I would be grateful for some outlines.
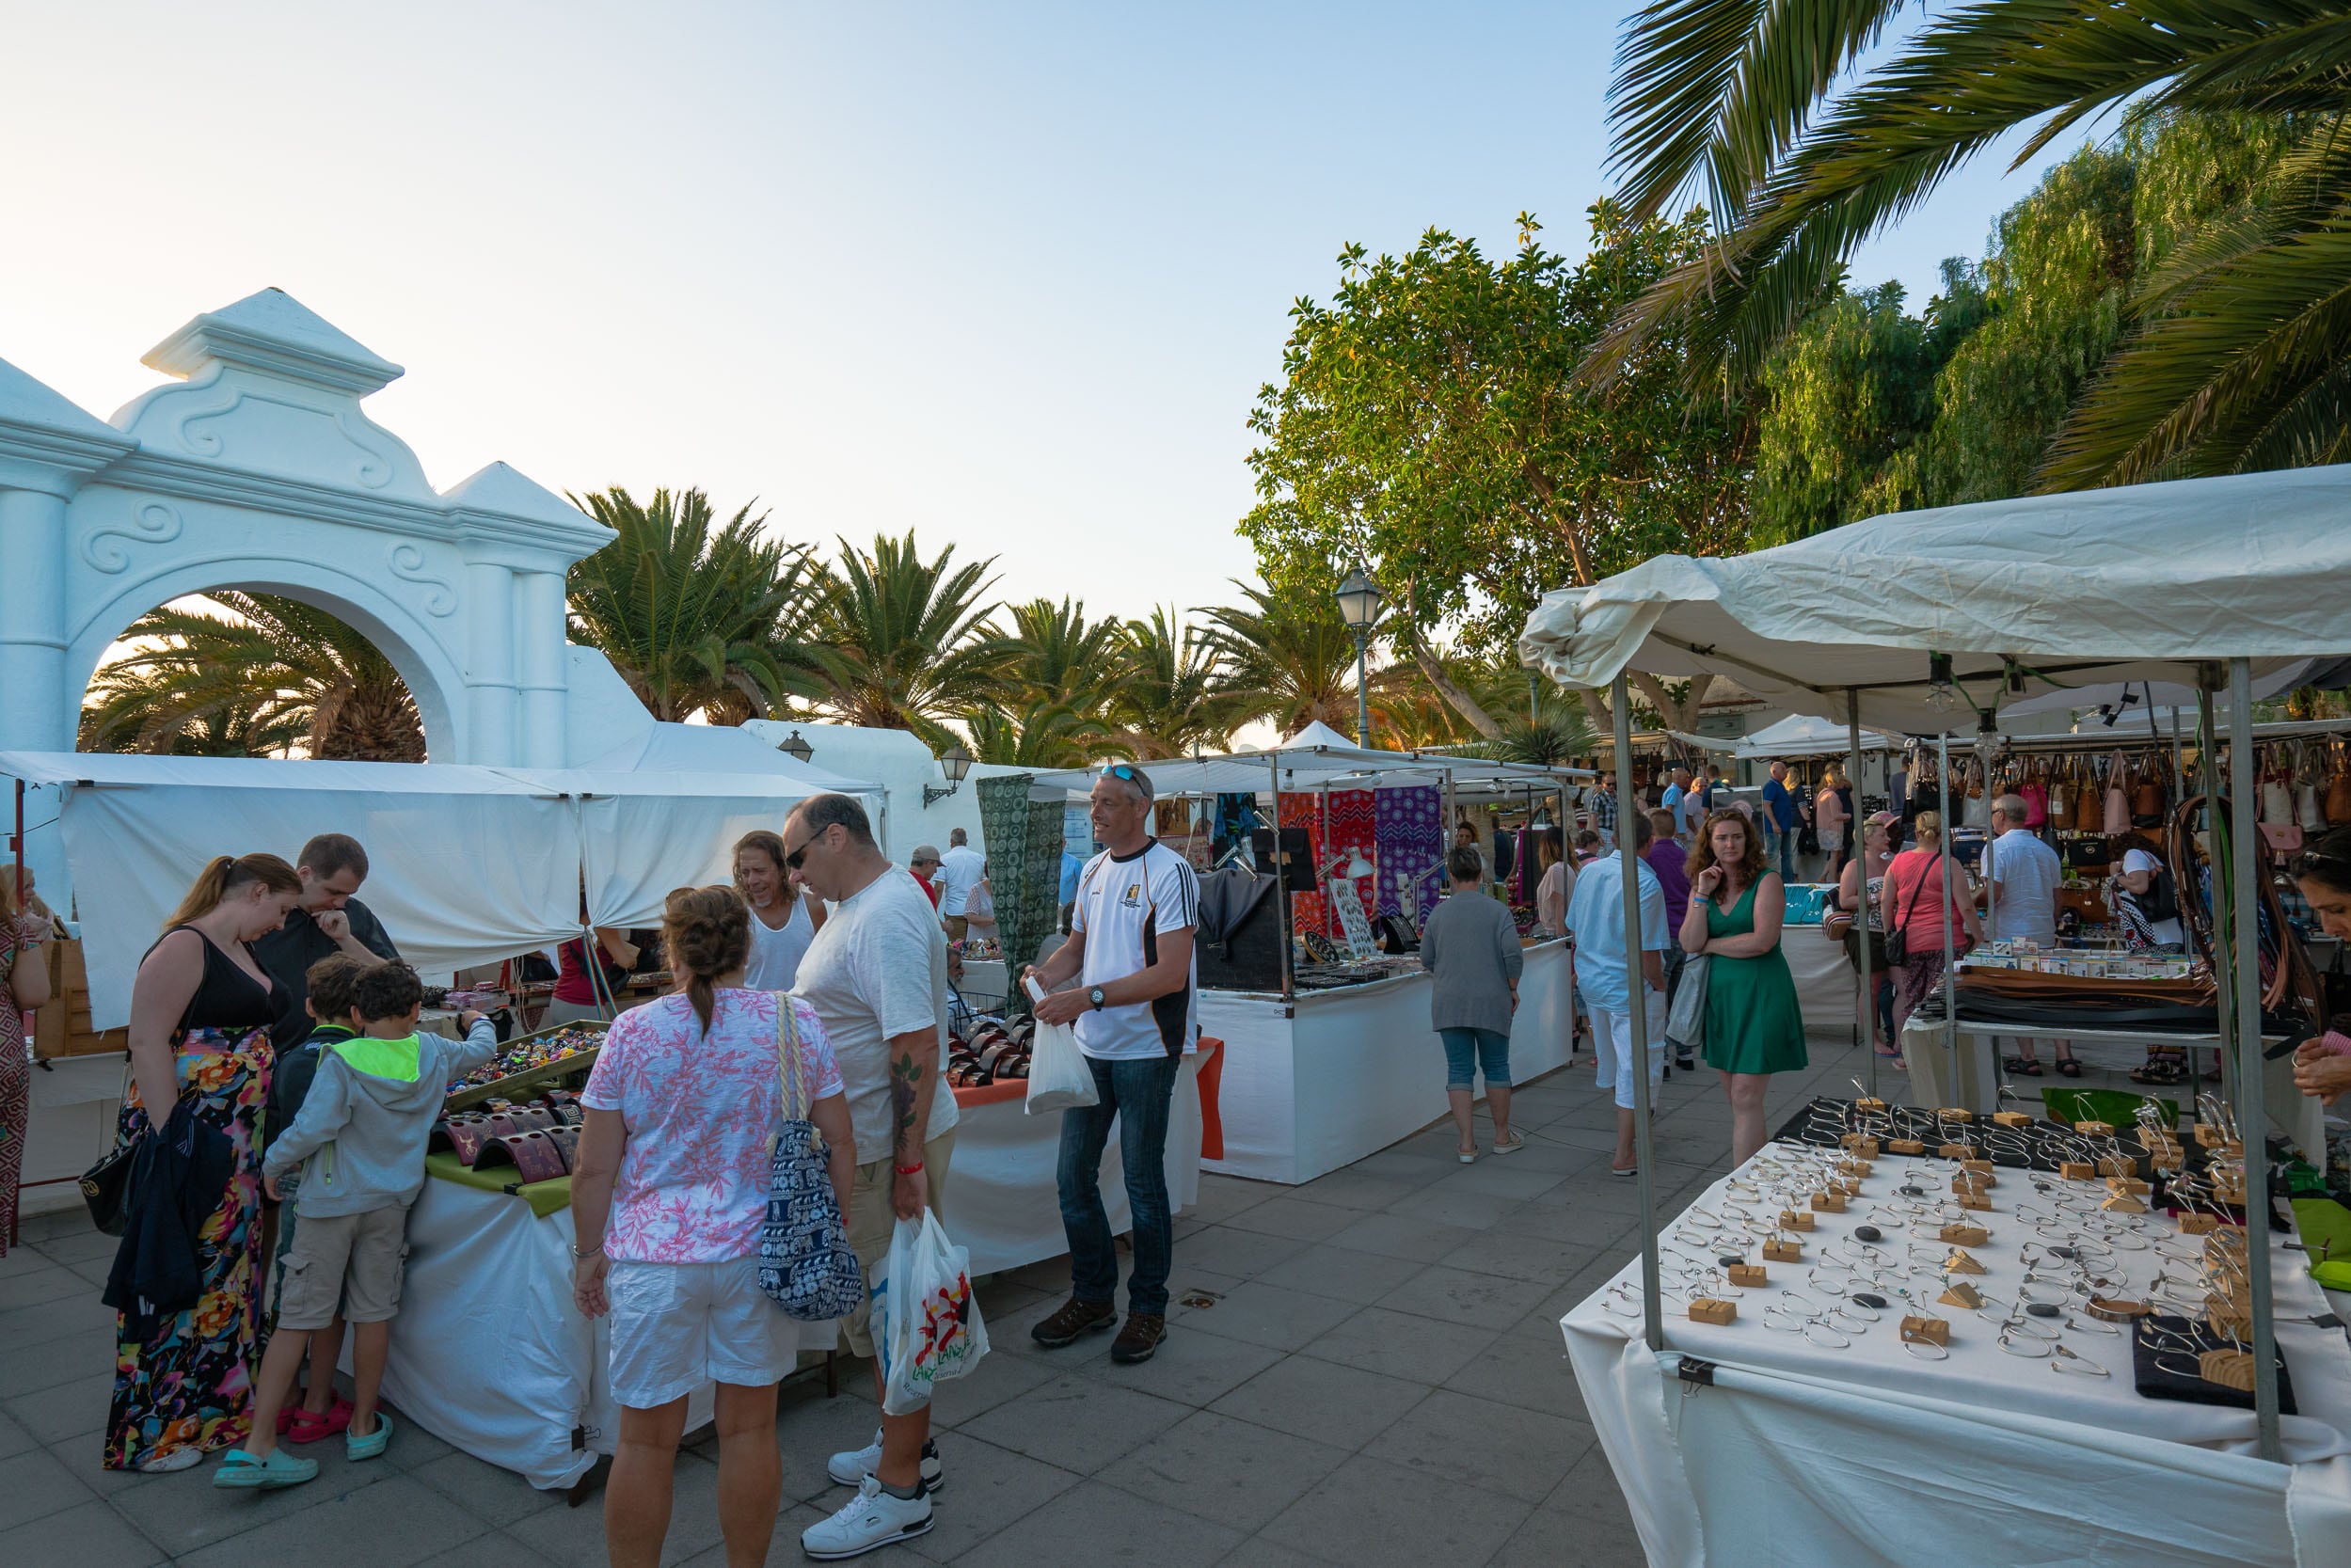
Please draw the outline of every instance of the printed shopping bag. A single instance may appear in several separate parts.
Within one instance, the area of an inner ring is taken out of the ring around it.
[[[884,1415],[905,1415],[927,1404],[937,1383],[966,1375],[987,1353],[990,1342],[970,1284],[967,1249],[952,1244],[932,1212],[926,1210],[920,1221],[898,1220],[884,1271],[871,1291],[876,1345],[883,1362]]]

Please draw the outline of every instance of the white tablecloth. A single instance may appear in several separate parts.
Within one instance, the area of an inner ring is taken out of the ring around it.
[[[2110,1370],[2106,1379],[2052,1373],[2050,1362],[2006,1355],[1978,1314],[1942,1306],[1954,1338],[1948,1361],[1920,1362],[1901,1350],[1892,1311],[1838,1352],[1764,1327],[1760,1310],[1784,1287],[1803,1290],[1805,1270],[1829,1237],[1848,1233],[1908,1162],[1886,1159],[1846,1215],[1821,1215],[1803,1265],[1769,1264],[1770,1286],[1745,1292],[1737,1323],[1720,1328],[1692,1323],[1668,1307],[1663,1354],[1642,1342],[1640,1321],[1611,1314],[1597,1291],[1562,1319],[1570,1362],[1653,1565],[1885,1565],[1939,1562],[2258,1565],[2263,1568],[2341,1568],[2351,1535],[2351,1352],[2341,1332],[2287,1321],[2327,1310],[2321,1292],[2288,1251],[2276,1257],[2278,1336],[2304,1414],[2283,1420],[2287,1467],[2250,1458],[2250,1413],[2140,1399],[2132,1388],[2128,1338],[2066,1332],[2067,1347]],[[1980,1259],[1986,1294],[2012,1297],[2025,1227],[2008,1211],[2025,1182],[2003,1170]],[[1675,1371],[1684,1354],[1716,1364],[1712,1387],[1682,1382]],[[2152,1251],[2121,1254],[2135,1280],[2154,1269]],[[1692,1207],[1717,1208],[1726,1177]],[[1638,1258],[1616,1276],[1638,1287]]]
[[[31,1067],[28,1120],[22,1182],[55,1184],[28,1187],[21,1194],[21,1212],[28,1214],[80,1207],[82,1195],[73,1181],[113,1146],[127,1063],[125,1054],[117,1051],[103,1055],[58,1058]]]

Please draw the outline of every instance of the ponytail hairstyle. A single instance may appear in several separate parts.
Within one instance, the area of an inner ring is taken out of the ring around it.
[[[740,892],[729,886],[675,889],[666,899],[661,934],[664,955],[673,974],[684,979],[684,990],[706,1036],[714,1021],[716,977],[743,968],[749,957],[749,907]]]
[[[295,869],[281,858],[269,853],[253,853],[236,857],[217,856],[208,862],[164,927],[167,931],[184,926],[212,912],[230,894],[256,881],[271,893],[300,893],[303,887]]]
[[[1922,848],[1940,845],[1942,834],[1942,819],[1940,814],[1931,810],[1918,813],[1914,821],[1914,833],[1917,846]]]

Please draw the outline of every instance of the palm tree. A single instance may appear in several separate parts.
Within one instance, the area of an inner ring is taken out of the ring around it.
[[[1211,623],[1201,635],[1204,647],[1222,663],[1218,691],[1231,699],[1240,712],[1240,722],[1269,720],[1285,737],[1317,720],[1352,734],[1356,718],[1355,643],[1332,599],[1326,594],[1282,597],[1235,579],[1247,604],[1198,610]]]
[[[618,534],[614,540],[571,567],[568,581],[571,633],[579,642],[600,649],[656,719],[679,722],[699,712],[721,723],[767,715],[786,697],[812,689],[812,656],[788,629],[800,622],[822,575],[806,549],[760,537],[766,515],[755,518],[747,505],[714,531],[714,512],[703,491],[657,489],[649,504],[641,504],[624,488],[615,486],[574,500]]]
[[[1246,700],[1224,689],[1218,659],[1198,629],[1183,626],[1173,607],[1154,608],[1149,620],[1129,620],[1107,707],[1118,739],[1130,754],[1144,760],[1172,758],[1201,751],[1224,751],[1233,730],[1246,721]]]
[[[2351,154],[2339,136],[2351,98],[2341,9],[2299,0],[2134,0],[2110,5],[1980,4],[1947,10],[1852,87],[1844,78],[1895,20],[1901,0],[1827,0],[1792,24],[1787,8],[1739,0],[1657,0],[1633,18],[1612,90],[1621,197],[1635,221],[1657,214],[1687,187],[1704,187],[1723,237],[1622,312],[1579,376],[1604,385],[1650,340],[1682,336],[1695,380],[1751,375],[1776,341],[1835,289],[1855,249],[1914,209],[1953,170],[2009,133],[2031,126],[2019,163],[2073,126],[2126,102],[2136,124],[2151,117],[2253,114],[2283,118],[2288,142],[2264,186],[2238,212],[2195,230],[2132,304],[2140,325],[2078,409],[2040,480],[2045,488],[2326,460],[2343,452],[2351,390]]]
[[[312,757],[330,760],[423,761],[426,742],[415,702],[391,664],[365,637],[324,610],[280,595],[221,590],[206,595],[224,614],[169,604],[149,612],[124,631],[124,641],[143,645],[103,668],[95,678],[96,710],[85,721],[94,741],[136,751],[173,752],[183,742],[226,745],[239,739],[266,753],[298,742]]]
[[[1057,606],[1044,597],[1012,607],[1015,651],[1006,677],[1014,688],[1030,697],[1066,703],[1075,712],[1094,712],[1106,701],[1119,677],[1118,660],[1124,641],[1124,627],[1116,620],[1087,621],[1082,603],[1064,597]]]
[[[1000,699],[1020,648],[989,619],[997,606],[980,602],[993,586],[992,559],[953,566],[951,545],[928,562],[919,556],[911,531],[901,540],[877,534],[870,553],[841,540],[840,558],[813,617],[814,701],[818,708],[846,724],[913,730],[939,750],[958,738],[945,721]]]
[[[126,657],[100,671],[81,713],[77,749],[87,752],[134,752],[188,756],[282,756],[308,739],[310,724],[304,714],[271,697],[225,699],[193,710],[186,706],[171,674],[150,670]]]
[[[989,703],[963,716],[975,760],[983,763],[1045,768],[1075,768],[1105,755],[1124,755],[1127,752],[1104,720],[1055,700],[1032,698],[1012,708]]]

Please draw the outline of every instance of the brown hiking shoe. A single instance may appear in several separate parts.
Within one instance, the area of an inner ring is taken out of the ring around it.
[[[1119,1318],[1114,1305],[1106,1303],[1086,1303],[1073,1298],[1052,1315],[1037,1323],[1031,1330],[1032,1339],[1049,1349],[1066,1346],[1084,1335],[1111,1327]]]
[[[1165,1316],[1130,1313],[1111,1348],[1111,1359],[1118,1364],[1136,1364],[1150,1359],[1166,1335]]]

